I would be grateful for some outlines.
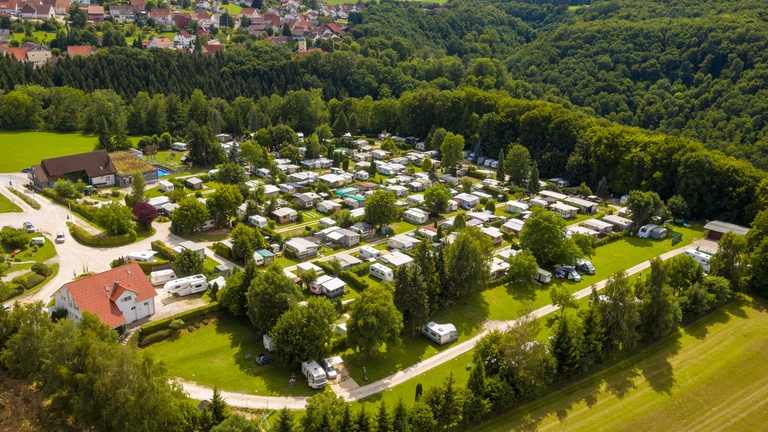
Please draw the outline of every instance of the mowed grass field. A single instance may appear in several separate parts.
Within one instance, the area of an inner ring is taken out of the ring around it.
[[[768,353],[768,301],[747,297],[742,301],[733,303],[697,321],[638,355],[479,426],[471,430],[487,432],[519,430],[618,431],[708,431],[719,430],[752,431],[765,430],[765,421],[768,417],[768,376],[765,372],[765,363]]]
[[[299,367],[294,369],[274,363],[260,366],[255,363],[256,355],[265,352],[261,338],[246,319],[233,318],[222,314],[218,319],[212,319],[208,325],[204,325],[190,333],[184,330],[177,336],[165,341],[147,347],[142,351],[150,353],[158,360],[165,362],[172,375],[210,387],[217,386],[224,390],[264,396],[274,396],[311,395],[317,392],[308,387],[302,380]],[[292,372],[296,372],[297,382],[292,388],[287,387]],[[250,358],[246,358],[246,354],[250,354]]]
[[[40,162],[42,159],[92,151],[97,141],[97,136],[78,133],[28,132],[19,132],[1,131],[0,136],[0,151],[4,155],[0,160],[0,172],[17,172],[24,168]],[[130,137],[131,141],[136,144],[138,137]]]

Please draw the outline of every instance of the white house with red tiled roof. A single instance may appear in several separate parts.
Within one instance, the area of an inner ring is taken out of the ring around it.
[[[154,314],[155,310],[154,299],[157,293],[149,280],[144,274],[138,264],[130,263],[107,271],[70,282],[61,287],[54,295],[56,308],[65,308],[68,312],[68,317],[77,321],[82,318],[82,312],[86,311],[95,315],[112,329],[118,328]]]

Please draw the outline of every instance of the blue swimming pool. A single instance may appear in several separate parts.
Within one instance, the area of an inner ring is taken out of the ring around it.
[[[158,171],[158,175],[159,177],[166,176],[170,174],[171,173],[165,170],[161,169],[158,168],[157,171]]]

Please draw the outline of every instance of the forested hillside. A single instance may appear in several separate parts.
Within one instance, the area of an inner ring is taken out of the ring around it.
[[[764,2],[757,0],[720,1],[716,0],[621,0],[599,1],[533,0],[503,1],[463,0],[447,2],[445,11],[430,4],[383,1],[349,17],[352,27],[331,53],[297,56],[284,47],[271,47],[266,41],[246,40],[213,57],[160,50],[145,51],[114,47],[87,58],[60,58],[56,64],[37,70],[6,58],[0,59],[0,90],[11,91],[17,84],[64,85],[87,91],[111,88],[128,102],[140,92],[174,94],[185,100],[198,88],[207,95],[231,101],[240,96],[254,98],[320,87],[323,100],[367,97],[382,101],[424,87],[446,90],[467,87],[496,91],[523,99],[551,101],[623,124],[701,140],[708,148],[751,161],[760,168],[768,168],[768,66],[765,59],[768,40],[767,13]],[[424,134],[425,127],[420,125],[410,132]]]

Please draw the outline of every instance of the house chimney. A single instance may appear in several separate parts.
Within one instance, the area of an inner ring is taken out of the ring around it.
[[[116,291],[119,287],[119,281],[114,281],[114,288]]]

